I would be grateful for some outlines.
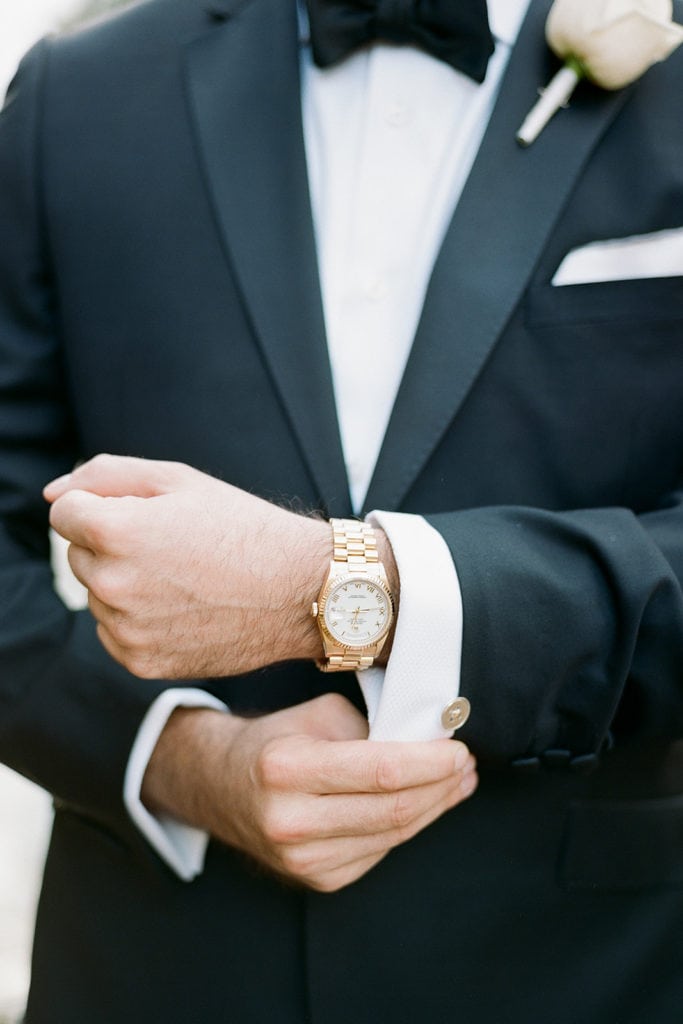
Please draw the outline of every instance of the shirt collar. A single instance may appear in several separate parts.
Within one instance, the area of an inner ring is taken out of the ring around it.
[[[488,0],[489,23],[495,39],[510,46],[514,45],[520,30],[522,22],[530,4],[530,0]]]

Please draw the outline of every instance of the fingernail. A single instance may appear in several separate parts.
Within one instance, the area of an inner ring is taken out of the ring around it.
[[[462,770],[465,766],[470,756],[469,750],[463,743],[457,743],[456,748],[454,762],[454,768],[456,772]]]

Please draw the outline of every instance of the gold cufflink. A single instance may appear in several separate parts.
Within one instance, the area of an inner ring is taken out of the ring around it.
[[[469,700],[464,697],[458,697],[449,703],[444,709],[441,716],[441,723],[444,729],[449,730],[458,730],[466,723],[470,715],[471,707]]]

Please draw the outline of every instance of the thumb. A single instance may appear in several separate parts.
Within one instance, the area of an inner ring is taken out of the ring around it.
[[[324,740],[337,741],[368,739],[368,721],[349,700],[340,694],[331,691],[291,709],[300,717],[300,726],[307,734]]]
[[[188,484],[188,476],[195,472],[188,467],[178,463],[104,454],[100,454],[80,466],[71,473],[52,481],[44,487],[43,496],[51,504],[68,491],[75,489],[86,491],[105,497],[116,497],[133,496],[147,498],[183,489]]]

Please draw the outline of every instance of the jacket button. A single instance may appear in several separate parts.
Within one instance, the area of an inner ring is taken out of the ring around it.
[[[595,753],[573,757],[570,763],[570,770],[578,774],[590,774],[598,768],[600,759]]]
[[[461,728],[466,722],[470,716],[471,708],[469,700],[464,697],[458,697],[449,703],[444,709],[441,716],[441,723],[443,728],[447,730],[456,730]]]
[[[528,757],[526,758],[520,758],[511,762],[511,767],[517,771],[524,774],[530,774],[538,772],[540,768],[540,759],[537,757]]]
[[[550,749],[545,751],[542,755],[543,762],[545,766],[551,769],[563,769],[568,768],[571,760],[571,752],[566,750],[556,749]]]

